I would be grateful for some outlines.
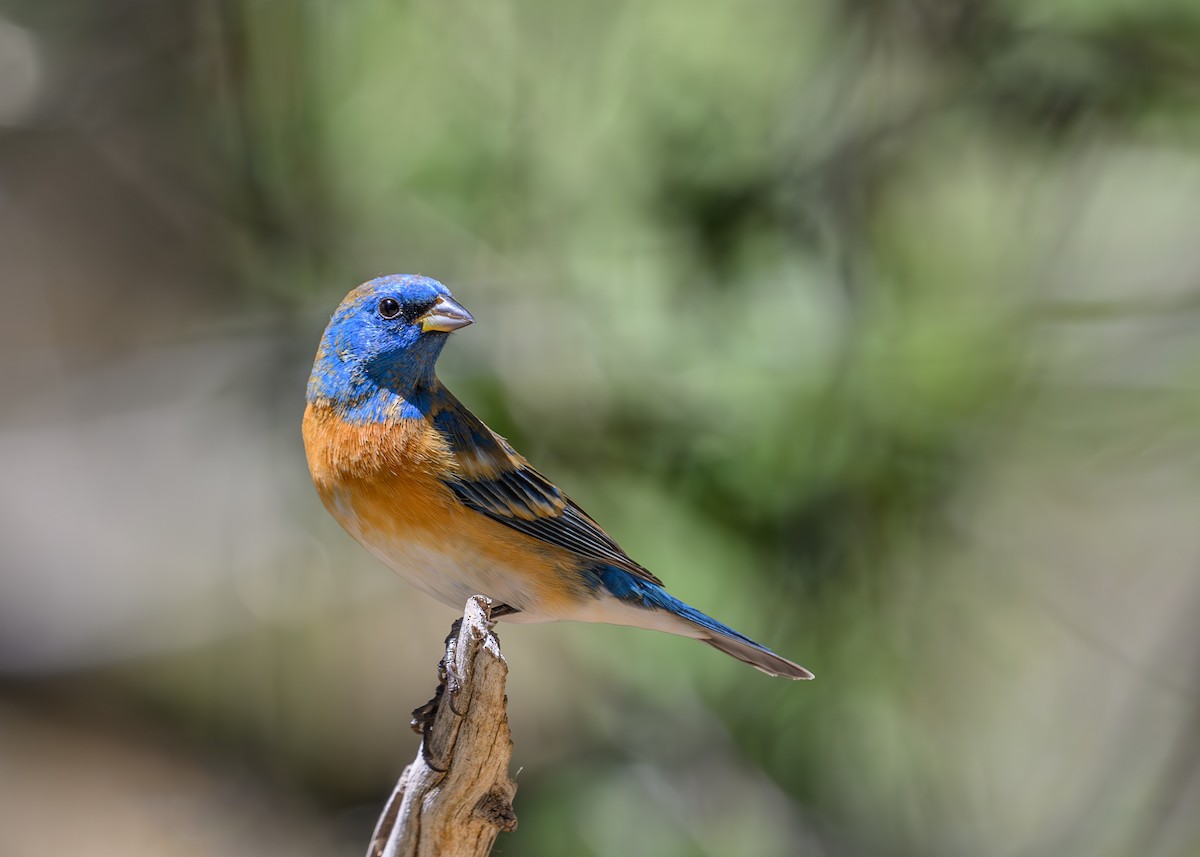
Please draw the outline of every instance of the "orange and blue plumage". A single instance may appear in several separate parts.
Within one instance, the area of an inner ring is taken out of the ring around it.
[[[325,506],[350,534],[405,579],[446,604],[460,608],[471,595],[484,594],[500,605],[494,613],[512,621],[580,620],[642,627],[698,639],[771,675],[807,680],[813,674],[668,594],[660,580],[630,558],[598,524],[461,403],[437,379],[434,366],[450,332],[474,321],[441,283],[422,276],[396,275],[374,279],[351,291],[336,310],[321,340],[308,386],[302,433],[312,477]]]

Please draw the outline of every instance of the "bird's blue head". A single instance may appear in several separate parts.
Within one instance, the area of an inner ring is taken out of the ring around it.
[[[351,291],[333,314],[321,341],[307,389],[307,401],[330,404],[350,422],[372,422],[410,416],[419,398],[435,384],[434,366],[450,332],[473,323],[472,315],[454,299],[446,287],[432,278],[414,275],[389,275],[372,280]]]

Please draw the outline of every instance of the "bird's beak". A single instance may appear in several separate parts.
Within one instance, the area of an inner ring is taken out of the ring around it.
[[[418,319],[421,323],[423,332],[437,331],[442,332],[450,332],[464,327],[474,322],[472,315],[460,304],[452,298],[445,296],[441,296],[430,310]]]

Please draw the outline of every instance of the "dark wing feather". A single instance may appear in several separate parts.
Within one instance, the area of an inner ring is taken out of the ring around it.
[[[449,445],[459,465],[459,473],[445,483],[465,505],[517,531],[551,545],[568,550],[586,559],[614,566],[660,586],[661,581],[631,559],[611,537],[583,510],[520,456],[503,438],[495,434],[442,387],[431,411],[432,421]]]

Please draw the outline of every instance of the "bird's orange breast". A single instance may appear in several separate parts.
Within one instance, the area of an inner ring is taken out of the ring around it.
[[[569,553],[529,537],[463,505],[444,482],[458,473],[458,463],[443,437],[425,420],[402,420],[392,423],[349,424],[338,417],[331,407],[309,403],[304,416],[303,435],[312,478],[326,508],[351,535],[392,568],[429,593],[458,607],[469,594],[481,593],[517,607],[555,616],[568,614],[575,603],[586,595]],[[461,580],[443,579],[458,574]]]
[[[303,424],[304,441],[310,469],[317,490],[335,517],[342,518],[331,503],[351,498],[361,524],[371,529],[393,527],[425,529],[435,528],[450,510],[454,497],[438,475],[455,473],[453,457],[442,437],[424,421],[408,420],[390,424],[377,423],[351,424],[339,418],[332,408],[310,403],[306,409]]]

